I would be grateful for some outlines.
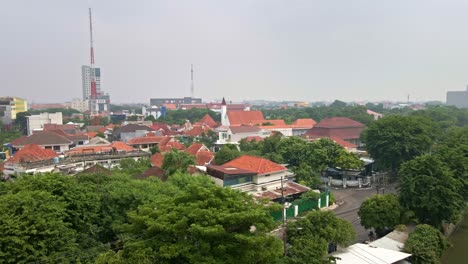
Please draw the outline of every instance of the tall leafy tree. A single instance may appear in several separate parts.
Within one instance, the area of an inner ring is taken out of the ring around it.
[[[432,136],[431,128],[433,124],[430,119],[422,117],[404,116],[387,116],[376,121],[369,126],[363,133],[363,139],[366,145],[366,148],[370,155],[384,168],[395,170],[399,168],[400,164],[428,151],[432,144]]]
[[[445,249],[447,248],[448,244],[446,240],[443,236],[440,231],[429,225],[424,224],[416,226],[414,231],[410,234],[406,242],[404,247],[404,251],[412,254],[411,259],[411,263],[418,264],[436,264],[440,263],[440,259]]]
[[[288,239],[292,239],[305,236],[316,236],[324,240],[329,243],[345,246],[349,245],[355,238],[356,234],[352,225],[348,222],[337,217],[333,212],[327,211],[311,211],[303,218],[301,218],[296,221],[288,223],[287,228],[287,233]]]
[[[114,257],[118,259],[122,258],[131,263],[141,262],[148,263],[270,263],[279,257],[282,253],[281,241],[267,233],[275,227],[273,220],[267,213],[264,206],[255,202],[250,195],[230,189],[217,187],[213,183],[201,185],[192,183],[172,197],[160,197],[140,207],[135,211],[129,213],[130,221],[127,231],[129,236],[139,238],[128,240],[121,254]],[[114,256],[111,256],[108,263],[112,262]]]
[[[374,228],[378,234],[383,234],[383,230],[387,228],[392,228],[401,223],[401,218],[402,208],[400,204],[397,196],[393,194],[388,194],[384,195],[376,195],[372,197],[365,200],[361,205],[359,209],[358,214],[360,218],[361,224],[367,229]]]
[[[455,179],[452,173],[449,169],[440,159],[433,155],[425,154],[405,163],[401,165],[400,174],[401,180],[399,192],[401,205],[413,211],[420,222],[430,224],[436,227],[440,228],[444,221],[453,222],[460,216],[460,212],[464,205],[464,200],[460,193],[462,186],[459,180]]]

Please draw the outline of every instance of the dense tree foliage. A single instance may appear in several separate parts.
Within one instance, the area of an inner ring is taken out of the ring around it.
[[[345,103],[337,100],[329,106],[324,106],[310,107],[300,108],[278,109],[264,109],[260,108],[267,119],[283,119],[286,123],[290,123],[298,119],[303,118],[311,118],[318,122],[325,118],[336,117],[347,117],[362,123],[368,125],[373,122],[373,117],[367,113],[367,108],[364,106],[349,106]]]
[[[264,206],[255,202],[250,196],[231,189],[220,188],[207,181],[200,184],[189,183],[183,186],[183,190],[171,198],[159,199],[138,208],[139,209],[130,213],[130,223],[126,229],[129,236],[142,236],[138,241],[126,243],[123,253],[116,258],[123,258],[125,263],[252,263],[269,263],[282,254],[281,242],[275,237],[265,234],[275,226],[270,216],[266,214]],[[112,257],[107,262],[112,263]]]
[[[438,158],[434,155],[429,155],[425,154],[403,164],[400,170],[401,183],[399,191],[400,202],[402,206],[413,211],[421,223],[426,223],[434,226],[440,228],[443,222],[453,222],[457,220],[464,205],[464,197],[461,196],[462,184],[460,181],[453,177],[453,174],[447,166]]]
[[[193,108],[195,109],[185,110],[180,109],[176,110],[169,110],[166,112],[166,116],[158,118],[157,122],[162,122],[170,124],[177,124],[182,125],[188,120],[193,123],[198,121],[203,118],[203,116],[207,114],[211,116],[216,122],[221,120],[220,114],[212,111],[208,109],[199,109]]]
[[[288,263],[332,263],[331,259],[327,257],[328,247],[329,244],[347,246],[354,240],[356,234],[352,225],[348,222],[339,218],[332,212],[313,211],[308,213],[305,217],[293,222],[289,222],[286,228],[288,244],[290,245],[287,250],[287,255],[283,262]]]
[[[216,165],[221,165],[225,163],[241,156],[241,152],[237,149],[236,145],[230,144],[225,144],[215,155],[214,161]]]
[[[331,211],[311,211],[302,218],[287,224],[287,237],[290,239],[312,235],[313,235],[325,240],[327,243],[331,243],[336,245],[347,246],[355,239],[356,233],[351,223],[339,218]]]
[[[188,153],[183,151],[179,151],[175,149],[173,149],[170,151],[165,153],[164,155],[164,159],[161,167],[165,172],[166,174],[171,175],[177,172],[177,171],[182,172],[186,172],[189,166],[191,165],[195,165],[196,164],[193,156]]]
[[[267,233],[276,226],[268,212],[269,208],[261,203],[256,202],[248,194],[215,186],[208,177],[173,174],[166,183],[156,179],[140,180],[133,179],[119,171],[113,171],[111,175],[92,174],[73,177],[53,174],[20,177],[14,182],[0,183],[0,258],[2,263],[28,263],[32,262],[55,263],[113,263],[218,263],[269,263],[276,261],[282,253],[281,241]]]
[[[432,144],[433,136],[431,129],[433,124],[430,119],[421,117],[399,116],[389,116],[380,119],[371,124],[363,133],[363,141],[365,142],[367,151],[378,163],[381,167],[394,170],[398,169],[400,164],[424,153],[429,150]]]
[[[402,208],[400,204],[397,196],[393,194],[387,194],[385,195],[376,195],[372,197],[365,200],[361,205],[358,212],[360,219],[361,224],[367,229],[374,228],[378,234],[383,234],[383,230],[387,228],[394,229],[392,228],[401,223]]]
[[[404,251],[412,254],[411,259],[411,263],[418,264],[436,264],[440,263],[440,259],[442,255],[444,250],[447,248],[448,244],[446,240],[443,236],[440,231],[429,225],[423,224],[417,226],[413,232],[409,235],[408,239],[405,244]]]

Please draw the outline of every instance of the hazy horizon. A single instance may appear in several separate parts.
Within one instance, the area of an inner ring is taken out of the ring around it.
[[[126,1],[67,1],[53,0],[33,1],[3,1],[0,13],[0,32],[4,38],[0,45],[0,83],[0,96],[18,96],[37,102],[64,102],[81,97],[81,66],[89,64],[89,37],[88,6],[93,8],[96,67],[102,67],[102,89],[110,94],[112,103],[149,102],[149,98],[190,96],[190,64],[194,64],[195,78],[195,96],[210,101],[224,97],[235,102],[244,100],[305,101],[406,101],[409,93],[411,101],[445,101],[446,92],[452,90],[464,90],[468,80],[468,29],[464,25],[468,24],[468,2],[452,0],[440,1],[370,1],[360,0],[339,2],[333,1],[289,1],[267,0],[223,2],[213,0],[187,1],[159,1],[143,0],[135,3]]]

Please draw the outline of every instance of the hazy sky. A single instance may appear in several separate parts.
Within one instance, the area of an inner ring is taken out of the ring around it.
[[[409,93],[411,100],[445,100],[446,90],[463,90],[468,81],[468,0],[320,0],[237,0],[233,1],[207,0],[137,0],[133,1],[107,0],[83,1],[71,0],[0,0],[0,95],[20,96],[38,102],[61,102],[81,97],[81,65],[89,63],[88,6],[93,8],[96,65],[101,67],[103,90],[109,92],[114,102],[149,102],[150,97],[181,97],[190,95],[190,63],[195,66],[195,95],[207,101],[225,96],[229,100],[259,99],[316,101],[323,100],[405,100]]]

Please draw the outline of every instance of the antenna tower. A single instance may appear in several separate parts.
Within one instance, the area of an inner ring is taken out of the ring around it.
[[[194,86],[193,71],[193,64],[191,64],[191,98],[194,98]]]
[[[90,33],[90,80],[91,88],[90,95],[91,93],[90,100],[90,110],[92,114],[96,114],[96,104],[97,94],[96,81],[94,65],[95,61],[94,58],[93,37],[92,16],[92,12],[90,7],[89,9],[89,13]]]

